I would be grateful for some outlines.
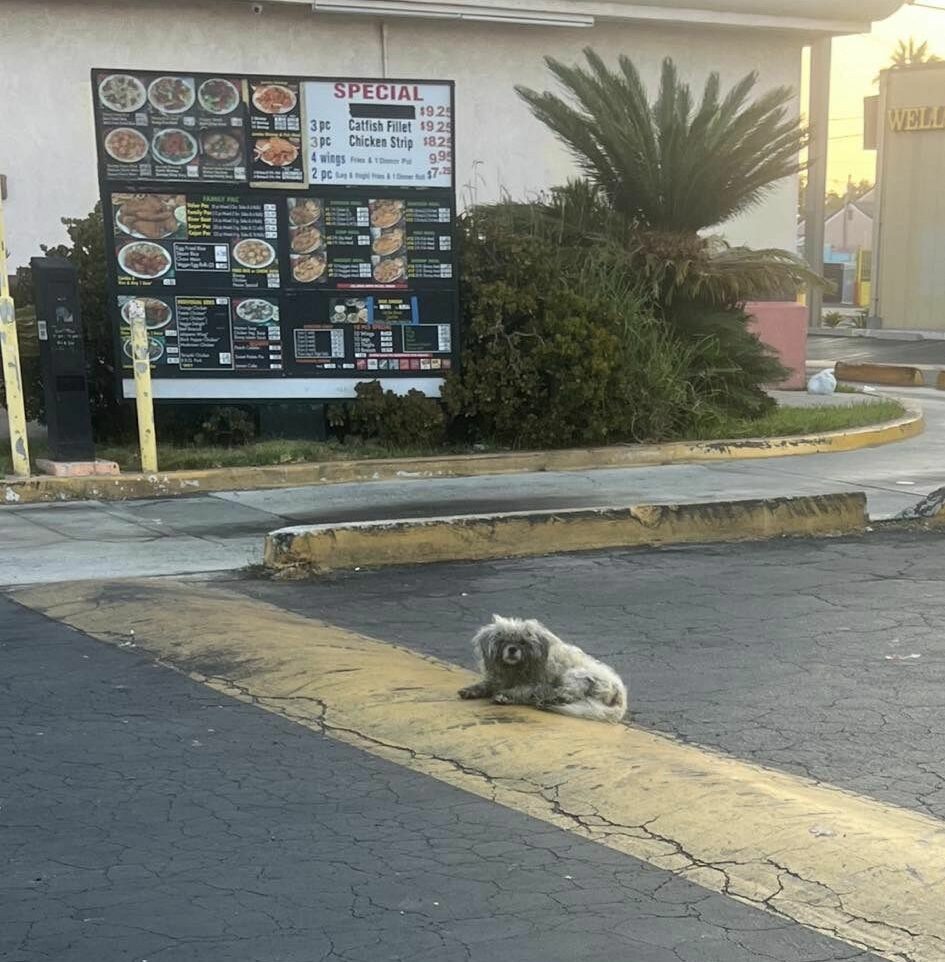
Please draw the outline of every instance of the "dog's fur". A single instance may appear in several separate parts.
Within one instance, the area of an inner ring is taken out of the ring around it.
[[[610,667],[595,659],[576,646],[565,643],[538,621],[494,616],[492,622],[477,632],[472,641],[483,679],[475,685],[459,690],[459,697],[466,699],[491,698],[495,703],[529,705],[565,715],[608,722],[619,722],[627,710],[627,693],[624,683]]]

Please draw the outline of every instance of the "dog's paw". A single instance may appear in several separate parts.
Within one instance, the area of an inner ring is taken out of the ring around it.
[[[457,693],[461,699],[475,699],[481,697],[477,689],[472,687],[459,689]]]
[[[503,705],[511,703],[511,697],[501,692],[494,694],[492,701],[496,704],[501,704]]]

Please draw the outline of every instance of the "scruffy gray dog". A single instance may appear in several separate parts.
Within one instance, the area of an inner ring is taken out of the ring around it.
[[[627,695],[624,683],[612,669],[575,646],[564,642],[539,622],[493,615],[493,621],[477,632],[472,641],[483,679],[474,685],[461,689],[458,694],[463,699],[491,698],[494,703],[527,705],[574,717],[618,723],[627,711]]]

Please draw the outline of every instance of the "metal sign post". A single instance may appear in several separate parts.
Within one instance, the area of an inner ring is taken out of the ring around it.
[[[131,302],[128,310],[131,332],[137,419],[142,471],[152,473],[158,471],[158,466],[151,379],[151,365],[149,353],[149,341],[146,324],[144,302],[140,299],[136,299]]]
[[[14,475],[27,478],[30,473],[30,463],[19,351],[14,302],[10,295],[2,207],[0,199],[0,351],[5,389]]]

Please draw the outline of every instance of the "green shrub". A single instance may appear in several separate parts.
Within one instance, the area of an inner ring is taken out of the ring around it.
[[[540,230],[523,229],[486,210],[465,217],[460,238],[461,290],[461,370],[448,376],[443,395],[456,432],[466,439],[519,447],[554,447],[675,437],[705,415],[688,377],[694,353],[668,330],[623,272],[579,257]]]
[[[439,402],[414,389],[403,395],[384,389],[378,381],[359,383],[356,388],[356,400],[346,408],[335,406],[329,409],[328,422],[341,432],[365,440],[375,441],[389,448],[429,448],[442,444],[445,439],[446,417]]]
[[[212,407],[201,422],[199,429],[193,436],[194,443],[200,446],[213,446],[230,448],[242,446],[254,440],[256,436],[256,422],[252,413],[244,409],[230,406]]]
[[[711,400],[713,405],[725,419],[762,417],[777,406],[763,386],[781,383],[788,373],[772,350],[748,329],[752,318],[739,306],[717,306],[689,301],[678,300],[664,310],[667,321],[682,339],[692,347],[691,377],[694,390],[698,396]]]

